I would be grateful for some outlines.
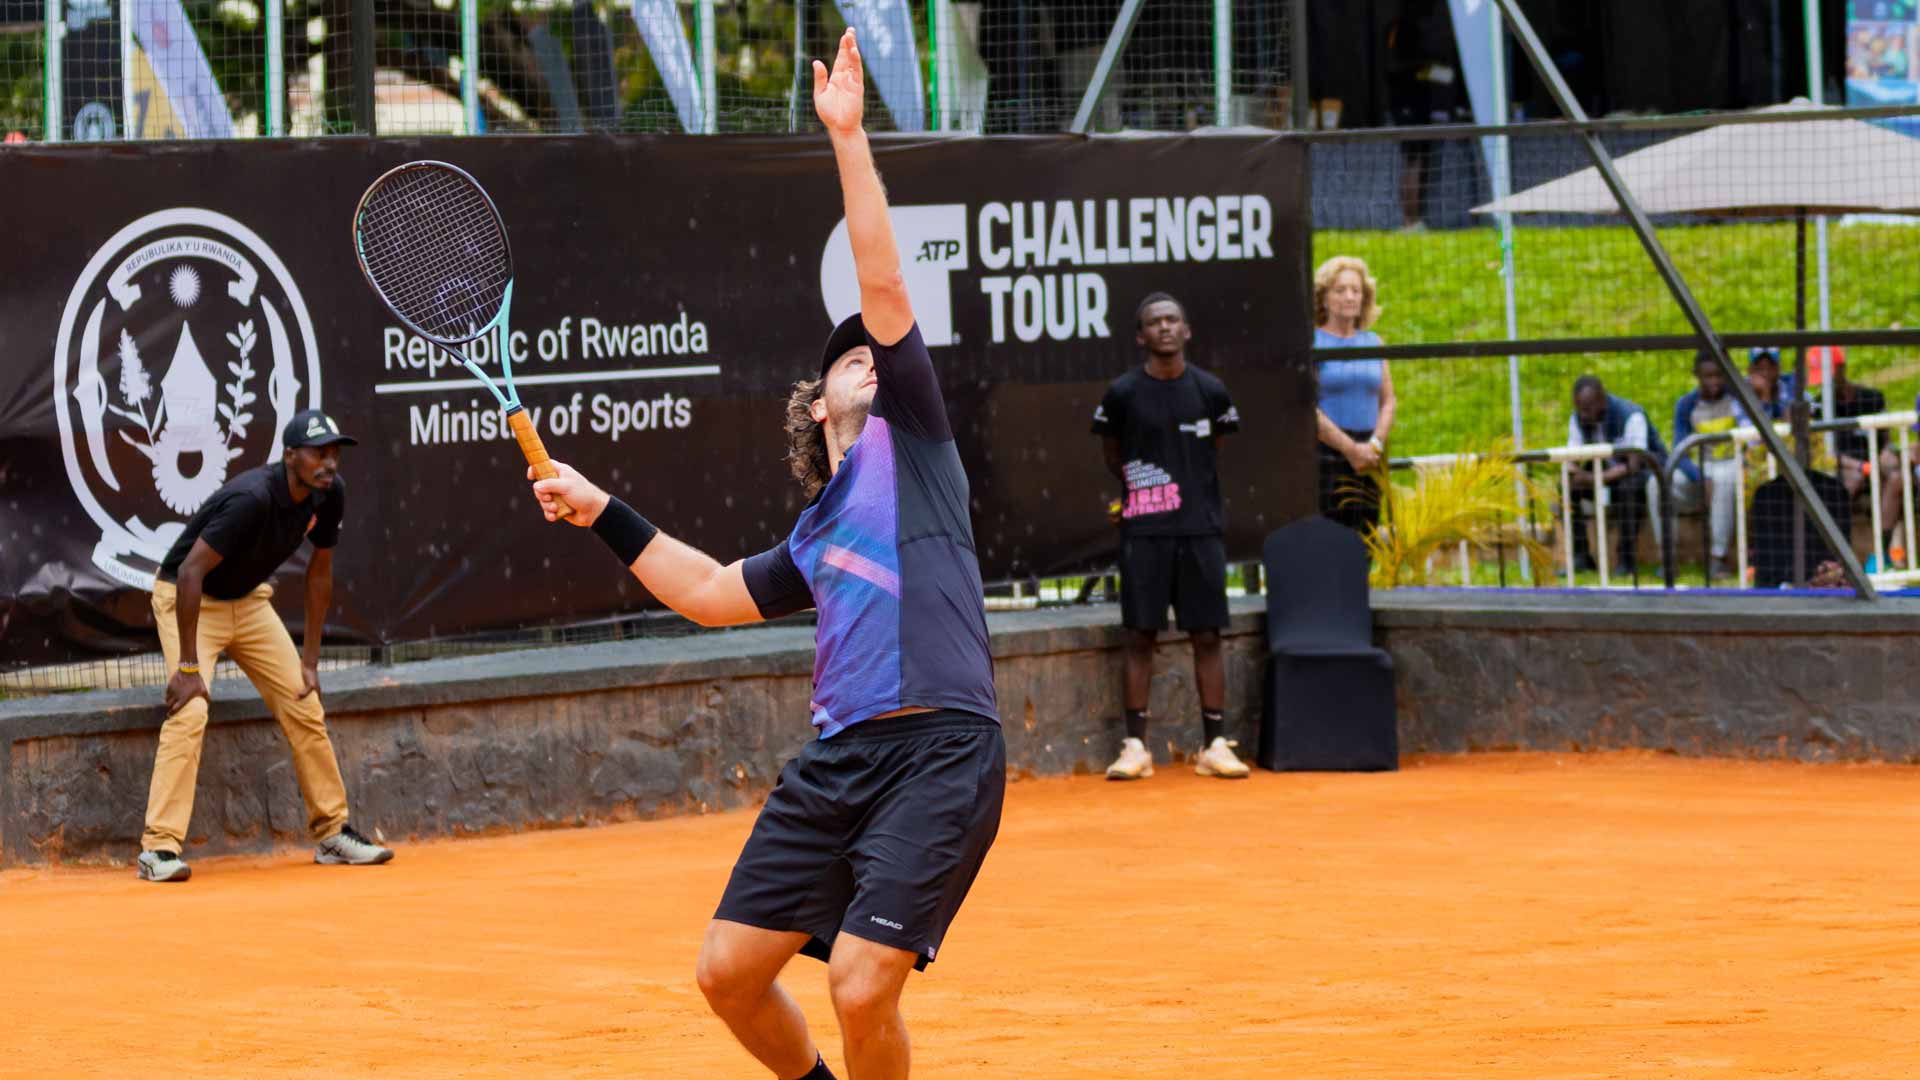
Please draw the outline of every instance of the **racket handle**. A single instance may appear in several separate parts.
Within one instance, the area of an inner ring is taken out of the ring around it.
[[[509,425],[528,463],[533,469],[536,479],[550,479],[558,476],[557,470],[553,465],[541,439],[524,409],[516,408],[507,413]],[[556,515],[563,519],[570,517],[574,511],[564,501],[556,499]]]

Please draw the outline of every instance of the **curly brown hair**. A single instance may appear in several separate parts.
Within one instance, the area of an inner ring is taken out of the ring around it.
[[[788,447],[786,457],[792,476],[801,486],[807,499],[812,499],[832,477],[824,425],[812,418],[811,405],[823,395],[824,379],[801,379],[793,384],[787,404],[783,425]]]

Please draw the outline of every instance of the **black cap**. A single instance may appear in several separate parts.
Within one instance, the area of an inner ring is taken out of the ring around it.
[[[292,417],[283,431],[282,444],[287,449],[333,445],[357,446],[357,439],[341,434],[338,424],[320,409],[301,410]]]
[[[856,312],[839,323],[828,338],[821,357],[820,374],[823,379],[834,363],[852,349],[871,345],[860,313]]]

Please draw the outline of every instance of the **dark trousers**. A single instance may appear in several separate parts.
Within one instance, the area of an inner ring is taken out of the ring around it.
[[[1357,474],[1343,455],[1321,442],[1317,445],[1319,481],[1319,514],[1364,535],[1379,525],[1381,489],[1375,476]],[[1348,431],[1348,435],[1357,442],[1367,442],[1372,433]]]
[[[1648,504],[1646,487],[1650,476],[1644,472],[1635,472],[1607,485],[1609,496],[1607,515],[1608,526],[1619,539],[1617,560],[1610,569],[1629,570],[1637,564],[1637,547],[1641,526],[1648,518]],[[1573,549],[1576,560],[1591,559],[1591,547],[1587,535],[1587,521],[1595,515],[1586,506],[1596,493],[1590,489],[1573,491]]]

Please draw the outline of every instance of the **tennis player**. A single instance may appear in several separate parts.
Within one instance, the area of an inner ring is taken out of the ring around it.
[[[651,594],[705,626],[739,624],[818,608],[812,716],[818,735],[782,772],[733,870],[698,960],[698,981],[711,1006],[745,1048],[780,1080],[830,1079],[799,1009],[775,978],[796,952],[825,960],[848,1069],[854,1080],[895,1080],[909,1075],[909,1038],[897,1006],[909,972],[931,963],[998,830],[1004,786],[1005,760],[964,474],[931,360],[911,310],[882,187],[862,125],[863,71],[853,29],[848,29],[831,70],[814,63],[816,111],[832,137],[863,308],[832,331],[820,360],[820,377],[797,383],[787,409],[793,471],[812,497],[786,541],[766,552],[725,565],[656,529],[636,511],[556,461],[561,476],[532,485],[550,522],[557,497],[575,509],[571,522],[594,529]]]

